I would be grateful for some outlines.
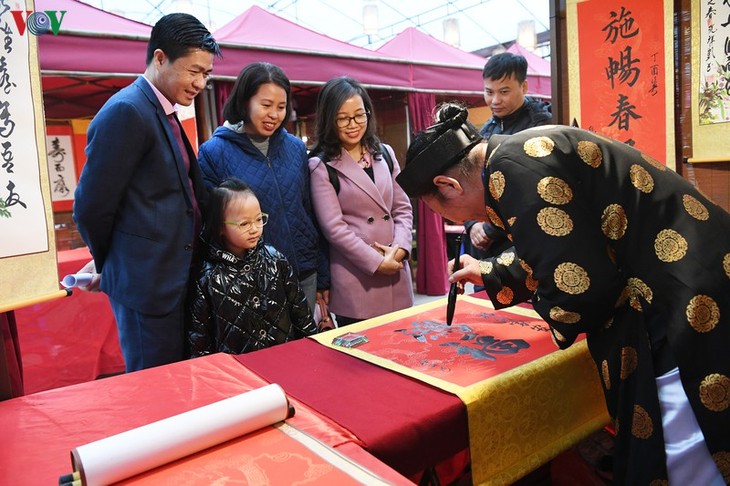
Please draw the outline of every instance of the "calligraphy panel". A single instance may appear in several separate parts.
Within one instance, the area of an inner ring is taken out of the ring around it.
[[[573,0],[568,11],[573,32],[569,34],[569,43],[574,42],[578,49],[571,49],[571,116],[578,120],[581,127],[636,147],[674,168],[673,80],[671,4],[666,1],[632,2],[624,0]]]
[[[15,14],[23,15],[34,8],[32,1],[15,1],[0,0],[0,84],[0,187],[0,312],[44,296],[57,296],[59,291],[51,199],[46,159],[45,132],[37,47],[37,39],[29,29],[19,29]]]

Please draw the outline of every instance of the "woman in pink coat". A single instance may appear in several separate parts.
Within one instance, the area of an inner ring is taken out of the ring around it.
[[[397,162],[389,164],[384,156],[395,158],[391,147],[381,144],[377,138],[372,102],[362,85],[352,78],[340,77],[329,80],[319,93],[317,103],[316,144],[310,152],[309,163],[313,206],[321,229],[330,246],[331,289],[317,294],[336,316],[340,326],[413,306],[412,280],[407,260],[411,252],[413,214],[409,198],[394,179],[401,172]]]

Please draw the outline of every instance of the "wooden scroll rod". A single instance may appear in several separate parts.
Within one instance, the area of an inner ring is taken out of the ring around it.
[[[715,163],[730,162],[730,156],[726,157],[702,158],[695,158],[693,157],[683,159],[687,163],[693,164],[698,163]]]
[[[0,313],[1,313],[24,307],[41,303],[59,298],[70,296],[72,293],[72,289],[63,289],[52,293],[35,297],[29,299],[23,300],[0,306]]]

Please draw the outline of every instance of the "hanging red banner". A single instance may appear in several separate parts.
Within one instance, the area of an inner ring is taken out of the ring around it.
[[[666,126],[667,122],[665,72],[666,68],[664,38],[664,2],[636,2],[609,0],[594,0],[577,3],[577,19],[579,46],[580,106],[581,127],[634,146],[665,163],[668,159]]]

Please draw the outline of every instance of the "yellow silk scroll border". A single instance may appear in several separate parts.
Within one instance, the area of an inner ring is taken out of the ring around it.
[[[456,395],[464,402],[467,408],[472,466],[472,479],[475,484],[510,484],[609,422],[596,369],[589,355],[585,341],[576,344],[567,350],[555,352],[493,377],[464,388],[355,348],[343,348],[330,344],[333,338],[346,332],[361,332],[412,315],[445,306],[445,298],[351,325],[345,329],[336,329],[310,337],[326,346],[431,385]],[[528,317],[540,318],[533,310],[513,306],[508,312]],[[461,295],[462,300],[493,309],[490,301]]]

